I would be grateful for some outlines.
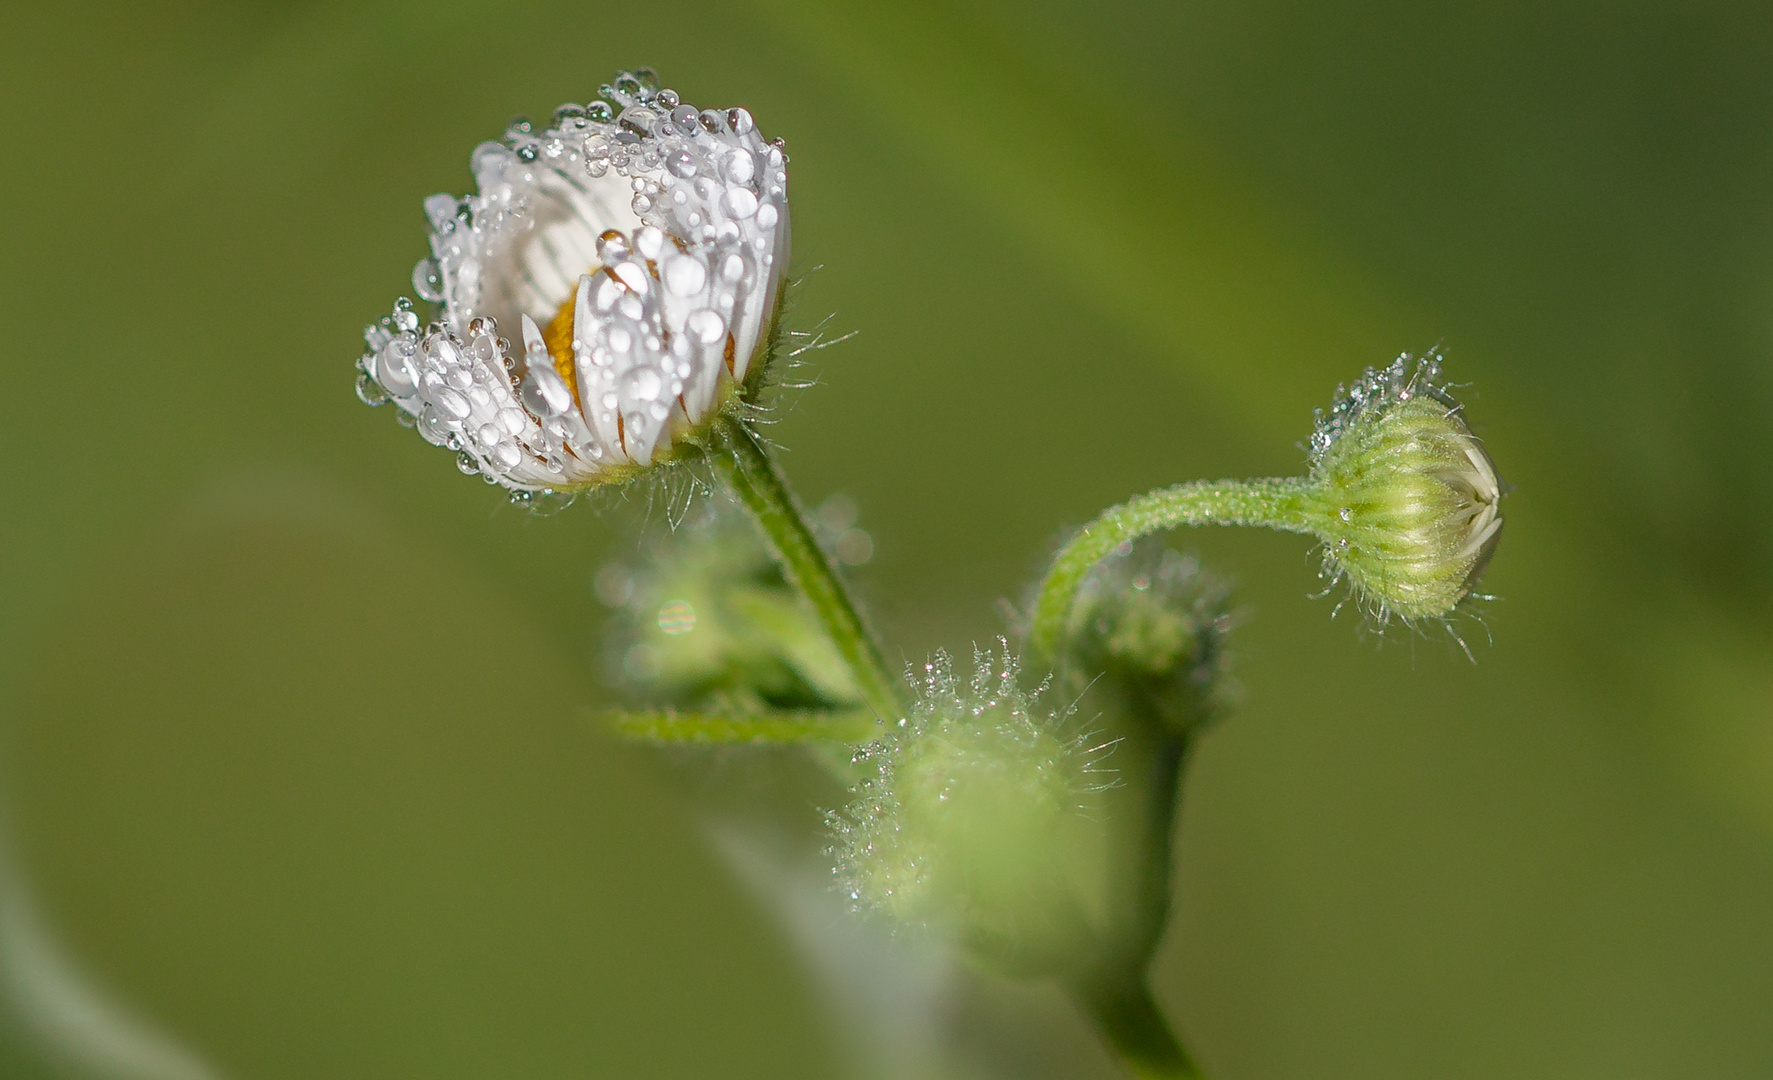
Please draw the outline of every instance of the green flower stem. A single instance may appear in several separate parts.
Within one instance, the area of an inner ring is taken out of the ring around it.
[[[1069,988],[1080,1009],[1093,1021],[1103,1039],[1135,1077],[1145,1080],[1205,1080],[1201,1072],[1171,1030],[1152,997],[1142,968],[1137,972],[1123,972],[1121,978],[1075,981]]]
[[[1150,996],[1147,982],[1150,963],[1170,918],[1174,835],[1181,794],[1180,783],[1191,740],[1165,727],[1159,719],[1141,716],[1124,735],[1127,762],[1135,763],[1139,773],[1126,775],[1119,812],[1132,827],[1115,857],[1114,907],[1121,915],[1105,933],[1097,966],[1084,978],[1072,982],[1072,994],[1133,1074],[1143,1077],[1195,1077],[1200,1075],[1180,1040],[1166,1023]]]
[[[802,711],[759,714],[682,713],[668,710],[615,712],[607,715],[608,722],[621,735],[640,742],[676,745],[754,743],[864,742],[874,737],[880,726],[871,713],[859,711],[847,712]]]
[[[1261,526],[1291,532],[1310,533],[1323,512],[1307,478],[1273,478],[1252,480],[1197,481],[1152,491],[1106,510],[1069,541],[1057,555],[1039,589],[1031,629],[1031,645],[1038,656],[1053,657],[1076,591],[1093,566],[1120,545],[1157,531],[1184,526],[1217,525]]]
[[[1173,842],[1181,794],[1180,781],[1189,748],[1188,739],[1166,732],[1142,759],[1146,767],[1139,807],[1133,808],[1139,825],[1121,883],[1122,909],[1127,912],[1116,939],[1107,943],[1122,965],[1142,969],[1149,964],[1169,920],[1172,888]]]
[[[824,554],[769,453],[742,421],[728,414],[715,421],[710,459],[718,473],[748,510],[777,557],[789,581],[799,589],[821,621],[836,650],[848,666],[864,705],[883,723],[904,715],[907,707],[901,682],[888,673],[872,634],[868,631],[829,559]]]

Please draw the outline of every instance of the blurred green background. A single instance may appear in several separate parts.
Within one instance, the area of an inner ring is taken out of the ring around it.
[[[798,320],[860,333],[826,353],[773,432],[803,496],[854,496],[877,555],[857,576],[897,663],[997,633],[996,599],[1018,594],[1062,527],[1136,491],[1186,478],[1295,472],[1313,409],[1364,366],[1439,343],[1514,494],[1471,664],[1441,638],[1373,637],[1321,599],[1299,538],[1221,533],[1182,538],[1241,581],[1243,710],[1203,744],[1184,811],[1178,913],[1158,966],[1159,995],[1215,1078],[1762,1077],[1773,1073],[1773,31],[1765,5],[1691,2],[1312,5],[1282,0],[822,4],[769,0],[620,7],[541,2],[9,4],[1,15],[0,306],[10,467],[0,473],[0,769],[11,880],[80,975],[225,1077],[1113,1077],[1115,1071],[1059,997],[883,950],[821,907],[813,827],[838,796],[783,759],[675,759],[604,743],[579,712],[604,696],[594,572],[664,526],[640,499],[531,517],[351,395],[359,329],[402,291],[424,244],[422,196],[468,185],[467,152],[520,111],[542,119],[626,66],[651,63],[690,102],[747,105],[790,148],[796,252]],[[0,1053],[4,1075],[197,1077],[172,1054],[107,1073],[92,1024],[47,1040],[19,946],[0,958],[16,1010]]]

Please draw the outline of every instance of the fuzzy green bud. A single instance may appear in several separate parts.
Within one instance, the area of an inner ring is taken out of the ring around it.
[[[1047,973],[1086,953],[1094,939],[1089,926],[1101,909],[1103,825],[1088,813],[1092,797],[1103,786],[1093,758],[1101,750],[1059,716],[1036,714],[1034,699],[1017,685],[1017,665],[1006,649],[1000,658],[977,652],[971,683],[959,682],[941,652],[926,666],[914,708],[884,739],[860,751],[857,761],[872,768],[848,809],[829,818],[836,835],[836,871],[856,907],[954,935],[980,957],[1013,974]]]
[[[619,613],[612,632],[612,666],[616,683],[642,691],[650,702],[675,708],[735,710],[832,708],[853,705],[859,696],[847,668],[818,624],[742,516],[728,503],[712,499],[702,520],[649,543],[645,563],[636,569],[613,563],[600,570],[595,583],[600,598]]]
[[[1371,369],[1351,387],[1337,391],[1338,401],[1328,416],[1320,414],[1311,442],[1310,490],[1315,504],[1310,527],[1325,541],[1327,577],[1349,580],[1360,600],[1382,623],[1394,614],[1407,622],[1444,617],[1471,593],[1497,545],[1502,524],[1499,506],[1502,488],[1490,457],[1466,424],[1459,405],[1438,382],[1439,358],[1432,352],[1414,364],[1405,355],[1383,369]]]
[[[1110,694],[1120,706],[1155,721],[1174,734],[1189,735],[1214,719],[1226,706],[1226,638],[1232,624],[1228,588],[1202,567],[1198,559],[1147,541],[1127,545],[1097,565],[1079,589],[1071,610],[1058,661],[1065,692],[1077,698],[1090,691],[1095,702]]]

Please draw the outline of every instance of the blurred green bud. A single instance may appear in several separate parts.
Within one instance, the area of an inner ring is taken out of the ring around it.
[[[1326,543],[1326,577],[1350,582],[1358,599],[1382,625],[1394,614],[1407,622],[1444,617],[1471,593],[1497,545],[1502,524],[1499,502],[1503,490],[1490,457],[1465,423],[1459,405],[1439,382],[1439,357],[1432,352],[1417,362],[1404,355],[1383,369],[1371,369],[1351,387],[1340,390],[1330,415],[1320,414],[1311,441],[1311,486],[1315,504],[1311,527]]]
[[[859,752],[857,761],[872,768],[847,810],[829,816],[835,835],[836,872],[856,907],[953,934],[980,957],[1013,974],[1050,973],[1086,954],[1095,940],[1090,927],[1102,909],[1104,825],[1089,813],[1093,795],[1105,786],[1093,759],[1102,751],[1061,716],[1036,714],[1034,700],[1017,683],[1018,665],[1005,646],[1001,656],[977,651],[970,684],[955,678],[948,655],[939,652],[925,668],[914,709],[885,738]]]
[[[676,708],[716,708],[725,710],[841,708],[860,700],[849,671],[805,603],[788,583],[742,514],[723,500],[710,500],[705,520],[685,524],[650,543],[646,562],[637,569],[614,563],[601,568],[594,582],[599,598],[618,613],[610,635],[614,681],[637,690],[650,703]]]
[[[1093,701],[1103,701],[1102,694],[1112,695],[1117,706],[1154,720],[1176,734],[1188,734],[1206,725],[1224,710],[1228,693],[1226,638],[1232,625],[1229,588],[1204,569],[1196,556],[1183,555],[1151,539],[1126,545],[1096,566],[1076,594],[1057,660],[1064,691],[1075,699],[1091,691]]]

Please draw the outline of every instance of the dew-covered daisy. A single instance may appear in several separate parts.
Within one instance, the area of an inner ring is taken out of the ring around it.
[[[628,477],[669,458],[755,381],[769,345],[790,247],[782,141],[766,142],[745,109],[698,109],[643,70],[622,73],[588,105],[563,105],[543,131],[519,119],[499,141],[480,144],[470,158],[478,192],[462,198],[440,193],[424,200],[432,252],[414,267],[413,289],[436,309],[429,325],[403,296],[389,316],[368,327],[358,393],[373,405],[391,400],[429,442],[457,451],[459,466],[517,494],[579,490]]]

